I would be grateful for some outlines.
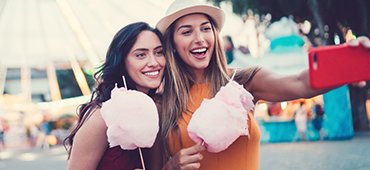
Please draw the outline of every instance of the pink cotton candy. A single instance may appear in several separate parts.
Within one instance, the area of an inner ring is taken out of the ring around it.
[[[253,97],[243,86],[234,81],[230,81],[228,84],[223,87],[221,87],[220,91],[216,94],[215,98],[216,98],[228,104],[228,105],[232,105],[238,108],[242,108],[243,107],[247,110],[251,110],[254,108]]]
[[[248,135],[248,126],[247,122],[248,118],[248,111],[254,109],[253,96],[240,85],[232,80],[228,84],[221,88],[214,98],[210,99],[204,99],[199,108],[194,113],[187,128],[189,137],[195,142],[203,141],[209,152],[217,153],[227,149],[240,135]]]
[[[155,104],[153,100],[147,95],[141,92],[133,90],[127,90],[123,88],[119,88],[115,87],[111,93],[111,99],[103,103],[101,110],[102,116],[108,128],[107,132],[108,140],[110,147],[114,147],[120,145],[121,148],[125,150],[132,150],[138,148],[152,147],[153,145],[159,129],[159,121],[157,109]]]

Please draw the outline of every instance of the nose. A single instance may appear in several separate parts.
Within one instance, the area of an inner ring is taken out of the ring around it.
[[[157,60],[157,58],[154,54],[150,54],[150,56],[148,58],[148,66],[151,67],[157,67],[159,64]]]
[[[199,31],[196,31],[195,34],[194,42],[197,43],[203,43],[204,41],[204,37],[203,36],[205,35],[201,35],[203,34]]]

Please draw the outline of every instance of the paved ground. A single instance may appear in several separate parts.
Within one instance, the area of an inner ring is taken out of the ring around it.
[[[370,170],[370,132],[364,133],[356,133],[354,138],[352,140],[336,141],[301,142],[287,143],[265,143],[261,144],[261,151],[260,170]],[[22,146],[16,150],[14,146],[12,147],[1,151],[0,156],[0,170],[21,170],[25,169],[30,170],[65,170],[67,165],[66,156],[66,152],[62,146],[53,147],[49,150],[45,150],[38,148],[29,148]]]
[[[58,170],[66,170],[67,164],[67,156],[64,147],[60,146],[53,147],[48,150],[46,150],[39,148],[27,148],[23,146],[19,146],[22,148],[16,149],[13,147],[10,149],[5,149],[0,152],[0,170]]]
[[[301,142],[289,143],[281,143],[269,144],[271,143],[262,144],[260,152],[261,153],[260,168],[262,170],[370,170],[370,132],[365,133],[356,133],[352,140],[336,141]]]

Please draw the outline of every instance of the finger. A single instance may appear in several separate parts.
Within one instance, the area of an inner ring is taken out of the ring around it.
[[[180,158],[177,163],[176,163],[172,165],[176,165],[172,167],[179,167],[181,169],[186,169],[183,167],[194,167],[190,165],[195,165],[199,164],[200,160],[204,157],[200,154],[195,154],[197,155],[194,155],[183,157]]]
[[[203,146],[199,148],[202,150],[201,151],[207,150],[207,148],[205,144],[205,141],[201,141],[196,144],[200,144],[200,146]]]
[[[203,146],[205,142],[204,140],[201,140],[197,142],[196,145],[198,145]]]
[[[366,48],[370,48],[370,39],[368,37],[364,36],[361,36],[357,38],[357,40],[359,43],[360,44],[364,47]]]
[[[348,45],[352,47],[356,47],[359,46],[359,41],[356,39],[352,39],[346,43],[348,44]]]
[[[202,151],[206,150],[205,146],[201,145],[202,144],[198,142],[196,145],[194,145],[191,147],[184,149],[183,150],[183,154],[186,155],[191,155],[196,154]]]
[[[195,170],[200,168],[200,164],[198,161],[197,163],[193,163],[187,164],[181,167],[182,170]]]
[[[195,145],[199,148],[197,148],[199,152],[206,150],[206,147],[204,143],[206,142],[202,140],[203,141],[200,141]]]
[[[203,155],[199,153],[197,154],[196,154],[186,157],[186,160],[183,161],[183,164],[196,163],[202,160],[203,159]]]

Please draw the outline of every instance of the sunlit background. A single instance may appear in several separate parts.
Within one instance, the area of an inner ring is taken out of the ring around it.
[[[94,84],[93,74],[105,58],[106,51],[115,33],[124,26],[130,23],[140,21],[148,22],[153,27],[160,18],[164,16],[167,8],[173,0],[0,0],[0,95],[0,119],[5,131],[5,143],[10,146],[24,143],[28,143],[32,146],[42,146],[43,140],[31,138],[40,131],[42,122],[45,121],[51,126],[52,132],[47,142],[51,145],[60,145],[76,119],[76,109],[78,105],[89,100]],[[324,45],[339,44],[356,37],[356,32],[352,30],[351,22],[337,22],[334,29],[329,24],[317,22],[315,4],[311,4],[312,15],[305,18],[293,14],[287,15],[278,15],[256,8],[239,11],[235,10],[235,1],[206,1],[201,2],[219,5],[226,13],[226,23],[220,35],[223,39],[224,47],[229,58],[229,68],[238,68],[259,65],[275,71],[281,74],[294,74],[308,68],[307,50],[313,47]],[[273,103],[262,101],[256,106],[255,114],[262,126],[263,122],[291,122],[299,100],[291,102]],[[315,117],[314,104],[324,105],[322,95],[306,101],[307,111],[311,110],[311,120]],[[368,116],[370,103],[369,96],[369,85],[365,85],[362,92],[365,96]],[[23,159],[33,159],[33,155],[25,155]],[[297,136],[288,140],[298,140]],[[1,157],[10,157],[4,153]]]

